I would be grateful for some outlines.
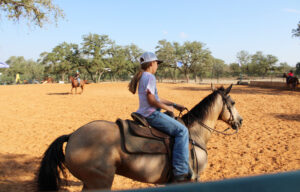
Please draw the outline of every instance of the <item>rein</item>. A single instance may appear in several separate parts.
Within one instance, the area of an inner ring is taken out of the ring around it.
[[[228,135],[232,135],[237,133],[238,132],[238,128],[236,128],[235,132],[231,133],[224,133],[230,129],[229,127],[227,128],[223,131],[219,131],[215,129],[208,126],[202,122],[203,121],[198,120],[196,116],[192,114],[192,112],[186,108],[182,111],[186,110],[187,112],[187,114],[186,114],[188,117],[187,125],[185,126],[189,126],[190,122],[190,120],[189,115],[190,115],[195,119],[197,119],[197,122],[205,128],[209,130],[211,133],[214,132],[218,133],[219,134]],[[227,102],[226,101],[225,97],[222,93],[221,96],[222,94],[223,105],[222,110],[219,116],[220,117],[222,116],[225,110],[225,104],[227,108],[227,109],[230,113],[230,117],[227,122],[229,125],[234,119],[231,108],[229,107]],[[182,117],[183,115],[181,110],[178,116],[178,117]]]

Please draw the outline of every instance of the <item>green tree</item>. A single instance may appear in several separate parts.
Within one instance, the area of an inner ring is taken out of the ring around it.
[[[252,55],[251,60],[251,67],[252,73],[259,75],[261,75],[264,77],[275,65],[278,60],[277,57],[273,56],[274,55],[270,55],[264,56],[262,52],[259,51]]]
[[[291,65],[290,67],[286,62],[282,62],[278,64],[280,65],[276,68],[275,72],[276,70],[276,73],[284,73],[292,69]]]
[[[103,35],[93,34],[90,33],[89,35],[85,35],[83,36],[82,51],[83,54],[87,60],[87,62],[83,63],[86,70],[90,75],[91,78],[94,82],[99,81],[103,73],[106,73],[106,68],[110,67],[108,65],[107,59],[105,57],[108,53],[108,49],[110,49],[113,43],[113,42],[107,35]],[[94,76],[95,75],[99,78],[95,78]]]
[[[217,78],[218,79],[226,73],[227,66],[223,60],[219,59],[214,59],[213,69],[213,73],[212,76]]]
[[[176,74],[177,64],[176,66],[177,61],[175,49],[173,45],[169,42],[165,40],[160,40],[159,42],[158,40],[158,45],[156,46],[157,52],[156,50],[157,57],[161,60],[163,60],[163,62],[164,63],[160,64],[160,67],[158,71],[158,76],[161,76],[166,77],[167,74],[169,74],[171,78],[172,78],[175,83],[176,79]]]
[[[195,65],[191,66],[193,67],[191,68],[195,78],[195,82],[196,81],[198,75],[200,77],[200,81],[202,81],[202,77],[207,73],[210,72],[210,71],[214,64],[215,60],[216,59],[212,56],[210,51],[206,49],[200,52],[198,56],[199,56],[196,62],[195,61]]]
[[[231,72],[231,73],[233,76],[237,76],[241,73],[241,69],[239,65],[239,63],[231,63],[229,66],[229,68]]]
[[[248,74],[249,72],[249,68],[248,64],[249,65],[251,61],[251,55],[246,51],[243,50],[237,53],[237,58],[239,65],[240,63],[241,68],[241,72],[244,73]]]
[[[40,55],[42,57],[41,61],[45,66],[46,72],[56,75],[56,74],[60,74],[61,81],[65,81],[65,75],[70,73],[73,68],[76,67],[72,62],[71,58],[78,52],[78,45],[76,44],[71,44],[64,42],[53,48],[53,49],[51,53],[49,53],[45,52]]]
[[[108,53],[110,57],[107,59],[109,68],[112,75],[114,82],[117,78],[117,76],[119,76],[123,73],[125,72],[127,62],[126,57],[126,49],[120,46],[116,46],[114,45],[108,51]]]
[[[17,72],[18,74],[19,72],[21,81],[26,80],[29,82],[31,82],[35,80],[41,80],[43,76],[44,66],[32,60],[25,60],[23,56],[19,57],[13,56],[6,61],[10,66],[10,68],[4,70],[1,79],[2,82],[13,83],[14,83]]]
[[[126,69],[129,74],[129,75],[133,75],[139,70],[140,66],[139,58],[143,52],[144,51],[137,46],[138,45],[132,44],[131,45],[125,46],[125,54],[127,63],[126,68]]]
[[[178,43],[174,43],[175,52],[176,54],[177,60],[182,62],[183,66],[179,68],[178,68],[184,75],[187,81],[188,83],[189,81],[189,74],[192,73],[198,73],[202,68],[201,66],[209,64],[210,52],[205,46],[203,43],[195,41],[191,42],[187,41],[182,46]],[[200,68],[195,66],[200,65]]]
[[[298,24],[297,23],[297,28],[292,30],[292,33],[294,37],[300,37],[300,20]]]
[[[14,21],[18,21],[22,18],[29,21],[27,22],[29,23],[33,22],[32,23],[40,27],[41,27],[45,24],[43,23],[48,23],[52,20],[53,20],[57,23],[59,17],[64,18],[64,14],[62,10],[56,5],[54,5],[52,0],[0,0],[0,10],[4,13],[7,18]]]
[[[10,68],[6,69],[3,74],[2,77],[2,81],[4,81],[10,84],[15,82],[15,80],[16,74],[20,74],[20,79],[23,80],[24,80],[24,76],[23,75],[25,71],[27,61],[26,61],[24,57],[20,56],[21,57],[12,56],[5,62],[10,65]]]
[[[26,63],[26,67],[23,76],[25,77],[23,78],[29,81],[29,82],[33,82],[35,80],[41,81],[43,79],[44,73],[44,66],[41,64],[32,60],[28,60]]]

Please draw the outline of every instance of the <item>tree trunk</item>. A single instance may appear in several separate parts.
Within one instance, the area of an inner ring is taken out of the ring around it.
[[[99,83],[101,78],[101,77],[103,73],[104,72],[99,72],[98,81]]]
[[[201,73],[200,72],[199,80],[200,78],[199,83],[203,81]]]
[[[95,83],[96,83],[95,78],[94,80],[93,73],[88,69],[90,68],[86,67],[85,68],[89,74],[91,78],[91,80]]]
[[[176,68],[175,68],[173,73],[174,79],[173,80],[175,84],[176,82]]]
[[[184,73],[186,78],[187,83],[189,83],[189,76],[187,72]]]
[[[65,77],[65,73],[62,73],[62,81],[64,81]]]

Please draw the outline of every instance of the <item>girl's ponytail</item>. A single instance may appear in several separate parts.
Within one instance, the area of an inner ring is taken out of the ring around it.
[[[140,79],[142,75],[143,71],[144,70],[141,70],[137,73],[136,73],[130,82],[128,86],[129,87],[129,91],[133,93],[134,95],[136,92],[137,86]]]
[[[151,63],[152,62],[146,62],[148,63],[144,63],[139,66],[141,67],[138,73],[136,73],[130,82],[128,86],[129,87],[129,91],[133,93],[134,95],[136,92],[137,87],[139,80],[140,80],[143,73],[145,71],[150,67]]]

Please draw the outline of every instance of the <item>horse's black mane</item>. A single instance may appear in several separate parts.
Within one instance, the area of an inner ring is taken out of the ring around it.
[[[225,88],[222,86],[206,97],[199,103],[190,110],[189,112],[182,116],[182,119],[187,127],[188,127],[195,121],[203,121],[206,116],[208,115],[210,107],[214,104],[214,102],[216,99],[218,94],[224,94]]]

